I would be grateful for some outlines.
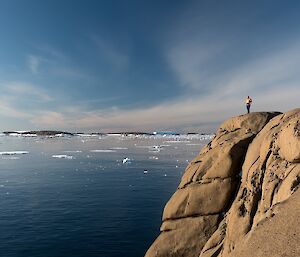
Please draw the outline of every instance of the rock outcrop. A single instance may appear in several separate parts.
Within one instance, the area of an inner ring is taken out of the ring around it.
[[[279,221],[282,212],[280,206],[291,197],[299,187],[300,179],[300,109],[283,114],[277,113],[253,113],[232,118],[221,125],[212,141],[201,150],[199,154],[188,166],[177,190],[166,205],[164,210],[161,228],[161,233],[146,253],[146,257],[199,257],[207,257],[268,256],[266,255],[246,255],[251,243],[257,240],[257,235],[268,228],[263,226],[271,219],[275,220],[275,215]],[[299,208],[299,195],[292,198],[297,200]]]

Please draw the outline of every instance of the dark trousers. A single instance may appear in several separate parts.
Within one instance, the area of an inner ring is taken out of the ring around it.
[[[250,113],[250,107],[251,105],[250,104],[246,104],[247,112],[248,113]]]

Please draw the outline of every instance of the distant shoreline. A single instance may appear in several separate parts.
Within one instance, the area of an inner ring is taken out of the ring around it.
[[[65,131],[47,130],[37,130],[35,131],[7,131],[1,132],[5,135],[8,136],[12,135],[13,136],[23,136],[28,137],[33,136],[31,137],[38,136],[106,136],[104,135],[110,136],[108,135],[115,136],[140,136],[138,135],[145,136],[171,136],[190,135],[200,135],[204,136],[208,135],[212,135],[213,134],[201,133],[188,133],[166,132],[135,132],[137,131],[129,132],[120,132],[116,133],[110,132],[109,133],[95,132],[90,133],[80,132],[73,133]]]

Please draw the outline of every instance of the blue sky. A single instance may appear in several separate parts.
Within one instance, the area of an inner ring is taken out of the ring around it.
[[[248,94],[253,97],[253,111],[286,111],[299,106],[300,90],[300,1],[237,1],[136,0],[101,0],[97,1],[53,0],[0,0],[0,130],[57,129],[72,131],[105,131],[138,130],[142,131],[165,130],[211,132],[225,119],[245,112],[244,99]]]

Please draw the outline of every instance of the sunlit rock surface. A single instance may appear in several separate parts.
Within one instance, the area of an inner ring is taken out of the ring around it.
[[[217,233],[222,233],[217,239],[224,238],[221,229],[228,223],[224,223],[224,218],[235,197],[240,184],[240,175],[244,161],[249,145],[256,136],[272,118],[281,113],[271,113],[263,112],[261,113],[253,113],[236,117],[224,122],[218,130],[213,140],[203,148],[197,157],[188,165],[177,190],[166,205],[163,214],[161,229],[161,233],[146,253],[146,257],[166,257],[170,256],[175,257],[183,256],[187,257],[198,256],[203,248],[211,237],[216,237]],[[222,248],[219,241],[215,245],[217,251]]]

